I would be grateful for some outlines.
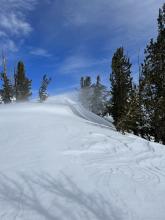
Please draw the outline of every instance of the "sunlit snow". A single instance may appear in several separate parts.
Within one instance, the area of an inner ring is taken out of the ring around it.
[[[0,105],[0,219],[5,220],[85,220],[165,220],[165,146],[150,142],[130,134],[124,135],[117,132],[111,122],[101,118],[85,110],[78,102],[75,95],[68,94],[51,98],[45,103],[35,103],[4,105]]]

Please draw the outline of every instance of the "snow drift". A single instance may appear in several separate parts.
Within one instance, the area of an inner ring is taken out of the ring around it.
[[[133,135],[123,135],[115,131],[112,123],[93,114],[84,109],[78,102],[75,95],[63,95],[51,98],[44,104],[37,103],[17,104],[0,106],[0,182],[0,219],[10,220],[14,219],[23,220],[36,220],[40,219],[53,220],[88,220],[165,220],[165,205],[164,201],[165,195],[165,150],[164,146],[144,140]]]

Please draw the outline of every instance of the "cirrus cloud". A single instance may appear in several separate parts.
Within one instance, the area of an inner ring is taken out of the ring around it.
[[[28,12],[34,9],[36,4],[37,4],[38,0],[1,0],[0,15],[0,44],[1,48],[14,52],[18,50],[19,39],[20,39],[29,35],[29,34],[33,29],[31,25],[28,21],[26,16]],[[16,43],[17,41],[17,45],[16,47]]]
[[[35,48],[31,50],[30,53],[31,54],[37,56],[46,57],[50,57],[51,55],[48,51],[42,48]]]

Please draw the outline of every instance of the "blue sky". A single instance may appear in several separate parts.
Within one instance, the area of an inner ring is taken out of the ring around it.
[[[137,79],[137,70],[138,54],[142,60],[144,47],[149,40],[156,35],[158,9],[162,6],[165,0],[71,0],[0,0],[0,48],[5,51],[8,61],[8,69],[9,73],[13,73],[13,67],[19,59],[24,61],[26,65],[26,71],[29,78],[33,79],[33,86],[34,94],[38,88],[43,74],[47,73],[53,79],[50,87],[51,93],[57,93],[79,87],[79,80],[82,75],[90,75],[94,78],[99,73],[104,82],[108,81],[109,75],[111,71],[111,58],[117,47],[124,46],[126,54],[130,56],[133,66],[134,78]]]

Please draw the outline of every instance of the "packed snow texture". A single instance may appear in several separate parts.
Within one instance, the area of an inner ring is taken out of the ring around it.
[[[165,220],[165,147],[159,144],[150,142],[130,134],[124,135],[117,132],[111,122],[101,118],[85,110],[78,102],[75,95],[63,95],[51,98],[45,103],[35,103],[4,105],[0,105],[0,219],[4,220],[110,220]]]

